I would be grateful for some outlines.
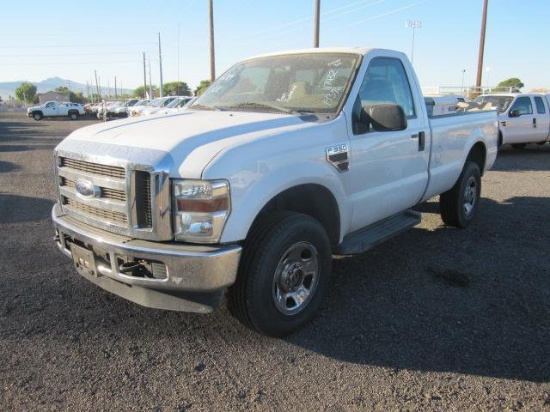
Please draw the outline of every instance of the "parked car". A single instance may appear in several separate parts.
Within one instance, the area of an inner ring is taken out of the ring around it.
[[[516,149],[522,149],[529,143],[545,144],[550,138],[550,115],[549,104],[546,96],[542,94],[526,93],[501,93],[497,94],[487,94],[479,96],[473,100],[474,105],[469,104],[470,107],[481,106],[486,109],[490,108],[498,111],[499,123],[499,145],[509,144]]]
[[[67,117],[72,120],[77,120],[80,115],[84,115],[85,111],[83,105],[76,104],[69,102],[63,102],[49,101],[42,105],[34,106],[27,109],[27,115],[38,121],[46,117]]]
[[[107,101],[103,103],[102,104],[102,105],[98,111],[97,116],[98,119],[105,120],[109,120],[112,116],[114,114],[114,110],[122,104],[122,101]]]
[[[156,115],[163,114],[171,114],[176,113],[186,107],[193,102],[197,98],[193,97],[188,96],[184,97],[178,97],[163,108],[155,113]]]
[[[129,108],[135,105],[139,100],[140,99],[128,99],[121,104],[112,111],[112,113],[111,117],[118,118],[127,117],[128,115],[128,108]]]
[[[213,83],[181,116],[153,116],[149,121],[129,120],[116,127],[98,125],[82,128],[60,142],[55,151],[55,181],[58,191],[52,213],[58,248],[73,261],[78,273],[95,285],[138,304],[154,308],[205,313],[214,310],[226,296],[229,309],[243,324],[262,334],[285,337],[313,318],[330,286],[332,256],[360,254],[418,224],[422,216],[411,208],[437,195],[444,224],[464,229],[475,222],[480,204],[482,174],[493,166],[497,153],[498,124],[495,110],[430,117],[413,68],[405,53],[379,49],[340,48],[314,49],[258,56],[235,65]]]
[[[127,111],[128,117],[133,117],[138,116],[138,113],[142,110],[143,110],[151,104],[151,100],[149,99],[143,99],[141,100],[140,100],[135,104],[131,107],[127,108]]]
[[[155,113],[161,110],[174,100],[177,99],[177,96],[168,96],[166,97],[161,97],[153,100],[147,107],[140,111],[137,115],[140,116],[147,116]]]

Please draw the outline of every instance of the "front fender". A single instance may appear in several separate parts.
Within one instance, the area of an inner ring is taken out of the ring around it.
[[[338,209],[338,213],[342,220],[341,228],[348,226],[348,222],[344,222],[342,217],[351,215],[351,209],[341,201],[345,198],[345,193],[340,180],[335,174],[339,173],[330,165],[321,163],[311,162],[312,163],[289,165],[262,175],[260,179],[245,170],[238,173],[230,178],[232,197],[231,213],[222,236],[221,242],[233,242],[245,239],[250,228],[261,210],[277,195],[291,188],[308,184],[315,184],[325,187],[335,198]],[[304,203],[312,200],[304,198]]]
[[[340,239],[343,229],[348,227],[348,218],[351,214],[350,207],[345,201],[346,196],[340,172],[326,160],[326,149],[336,144],[349,144],[345,120],[342,116],[332,121],[321,124],[317,123],[278,133],[260,134],[220,152],[204,170],[202,177],[206,179],[217,179],[221,178],[229,180],[231,188],[231,212],[222,235],[221,242],[234,242],[244,240],[254,220],[267,203],[276,196],[287,189],[306,184],[315,184],[325,187],[335,197],[340,217]],[[312,200],[304,197],[304,202]]]

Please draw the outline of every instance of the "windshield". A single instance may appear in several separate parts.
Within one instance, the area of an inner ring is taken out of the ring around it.
[[[154,107],[162,107],[165,100],[164,98],[157,98],[159,99],[155,99],[147,105]]]
[[[180,103],[185,99],[183,98],[178,98],[172,101],[168,104],[167,103],[166,108],[170,108],[177,107],[179,103]]]
[[[510,104],[513,100],[513,96],[479,96],[473,100],[477,103],[490,103],[492,107],[500,112],[505,112],[508,108]]]
[[[234,110],[287,113],[337,113],[343,103],[360,58],[358,54],[344,53],[304,53],[296,54],[271,56],[253,59],[235,65],[215,81],[189,108],[207,110]]]

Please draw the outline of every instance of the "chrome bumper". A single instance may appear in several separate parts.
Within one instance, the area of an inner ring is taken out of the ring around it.
[[[102,288],[129,300],[144,306],[161,309],[196,312],[209,312],[219,305],[226,288],[235,282],[242,248],[238,245],[218,246],[205,246],[145,241],[126,237],[99,230],[79,222],[65,215],[57,203],[52,210],[52,218],[57,234],[56,239],[59,249],[74,261],[77,271],[84,277]],[[154,262],[164,268],[162,278],[137,276],[121,269],[121,263],[131,261]]]

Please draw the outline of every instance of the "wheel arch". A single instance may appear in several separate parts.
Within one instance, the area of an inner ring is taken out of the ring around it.
[[[484,173],[487,156],[487,150],[485,146],[482,142],[476,142],[470,150],[466,159],[466,161],[472,161],[478,165],[482,175]]]
[[[341,221],[339,208],[335,197],[329,189],[319,184],[301,184],[284,190],[269,200],[260,211],[255,218],[251,227],[255,225],[269,213],[277,211],[289,211],[304,214],[312,217],[319,221],[326,231],[332,246],[336,246],[339,242]]]

